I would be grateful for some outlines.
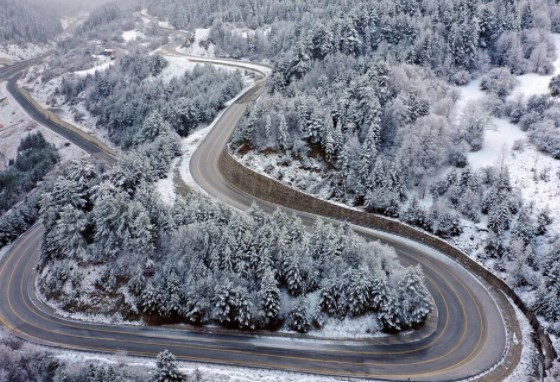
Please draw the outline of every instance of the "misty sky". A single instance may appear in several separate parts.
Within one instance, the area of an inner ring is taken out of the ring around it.
[[[88,12],[97,7],[105,3],[111,2],[115,2],[115,0],[30,0],[42,5],[48,5],[50,9],[51,7],[58,12],[65,14],[73,14],[82,11]]]

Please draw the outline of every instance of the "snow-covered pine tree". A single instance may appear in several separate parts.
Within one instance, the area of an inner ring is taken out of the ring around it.
[[[288,319],[288,324],[291,329],[296,331],[300,333],[307,333],[310,328],[310,323],[308,317],[308,306],[307,302],[304,297],[300,297],[295,305],[289,314]]]
[[[162,351],[164,352],[159,353],[157,358],[156,365],[156,369],[152,377],[152,382],[181,382],[185,380],[185,376],[180,372],[178,367],[176,357],[172,353],[167,350]]]
[[[350,273],[348,278],[346,294],[348,298],[348,302],[349,312],[354,316],[359,316],[365,313],[371,308],[372,302],[372,291],[370,275],[365,270],[358,270]]]
[[[273,325],[278,321],[280,310],[280,291],[278,287],[278,283],[274,275],[274,272],[271,268],[265,271],[261,281],[261,288],[260,293],[262,309],[265,317],[265,321],[267,325]]]
[[[279,119],[278,132],[278,145],[281,150],[286,150],[290,147],[288,139],[288,127],[286,119],[284,115],[280,115]]]
[[[420,265],[413,267],[409,267],[399,281],[397,288],[400,301],[400,315],[401,328],[410,327],[414,327],[424,322],[426,318],[431,311],[431,307],[430,294],[424,283],[424,279]]]

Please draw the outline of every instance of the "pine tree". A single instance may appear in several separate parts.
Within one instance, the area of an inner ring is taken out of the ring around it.
[[[54,232],[54,238],[59,249],[58,253],[65,255],[70,259],[83,260],[85,259],[87,251],[87,244],[83,234],[87,225],[87,218],[85,214],[71,205],[66,205],[61,209]]]
[[[346,294],[348,297],[349,312],[354,316],[358,316],[364,314],[371,308],[372,302],[372,290],[370,276],[365,270],[359,270],[351,273],[348,281]]]
[[[323,24],[319,24],[315,26],[312,32],[313,56],[318,59],[324,59],[327,55],[333,51],[334,47],[334,37],[331,31],[328,27]]]
[[[325,153],[327,161],[331,162],[334,156],[335,152],[334,129],[331,113],[327,113],[325,120],[324,133],[324,138],[322,142],[322,146]]]
[[[326,283],[321,290],[319,305],[322,311],[334,317],[344,317],[347,311],[346,300],[343,288],[343,283],[339,280],[333,280]]]
[[[289,65],[290,68],[288,72],[289,76],[292,77],[301,78],[311,67],[311,58],[309,53],[308,48],[303,42],[299,42],[295,49],[295,54],[291,61]]]
[[[234,320],[237,325],[240,329],[254,329],[252,304],[249,298],[248,291],[244,288],[237,287],[235,291],[237,303],[236,302]]]
[[[560,261],[556,258],[550,258],[547,262],[543,275],[543,280],[539,290],[535,305],[537,312],[539,313],[549,321],[556,322],[560,321]]]
[[[264,274],[262,280],[262,284],[260,292],[261,302],[262,307],[265,317],[266,323],[270,325],[277,322],[280,311],[280,291],[278,287],[278,283],[274,276],[274,272],[269,268]]]
[[[272,130],[272,121],[269,113],[265,118],[264,137],[264,148],[266,148],[270,147],[270,142]]]
[[[407,210],[403,215],[403,220],[410,224],[421,228],[427,230],[431,227],[430,221],[425,210],[420,207],[419,202],[416,196],[414,196]]]
[[[549,88],[551,92],[552,96],[556,97],[560,95],[560,75],[557,75],[552,78],[549,84]]]
[[[409,267],[399,282],[397,288],[400,301],[401,328],[417,326],[423,322],[431,311],[430,294],[424,283],[424,278],[420,266]]]
[[[234,322],[236,318],[237,308],[239,304],[239,297],[236,289],[231,282],[227,280],[221,283],[217,283],[215,288],[213,301],[214,305],[214,316],[221,324],[230,324]]]
[[[389,291],[384,297],[381,305],[377,313],[377,316],[384,329],[384,330],[392,332],[401,330],[401,321],[400,323],[401,312],[399,308],[399,302],[398,298],[393,291]]]
[[[532,6],[530,1],[529,1],[527,2],[526,2],[521,12],[521,19],[520,21],[521,25],[521,29],[529,29],[533,28],[534,24],[534,16]]]
[[[283,150],[288,150],[289,146],[288,139],[288,128],[285,116],[284,115],[280,115],[280,117],[278,129],[278,144],[280,149]]]
[[[141,308],[143,312],[149,315],[154,315],[160,312],[160,303],[158,295],[153,285],[150,283],[145,288],[141,295],[140,302],[141,300]]]
[[[283,269],[283,274],[286,285],[289,292],[292,296],[298,296],[305,292],[305,284],[300,268],[300,260],[297,247],[293,247],[289,249],[287,255],[286,253],[284,264],[282,265]]]
[[[306,300],[302,297],[298,299],[296,304],[292,310],[289,314],[288,319],[288,324],[291,329],[296,331],[300,333],[307,333],[310,328],[310,323],[308,319],[308,308]]]
[[[184,375],[179,371],[176,358],[172,353],[167,350],[165,350],[158,354],[156,365],[156,369],[152,377],[152,382],[181,382],[185,380]]]
[[[152,142],[159,136],[162,131],[166,130],[170,130],[169,124],[166,122],[158,111],[154,111],[145,118],[142,128],[138,131],[138,134],[136,139],[138,143]]]
[[[371,308],[376,311],[379,311],[386,302],[386,297],[389,293],[389,288],[388,284],[387,275],[380,269],[375,269],[371,275],[371,279],[370,283],[371,287]]]

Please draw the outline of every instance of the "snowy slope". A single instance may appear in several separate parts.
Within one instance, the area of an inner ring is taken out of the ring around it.
[[[29,134],[40,131],[49,142],[55,145],[63,162],[70,160],[83,158],[87,156],[87,153],[45,127],[39,125],[32,120],[17,103],[6,90],[6,85],[4,82],[0,87],[0,123],[3,127],[0,130],[0,170],[2,170],[6,161],[15,158],[20,141]]]

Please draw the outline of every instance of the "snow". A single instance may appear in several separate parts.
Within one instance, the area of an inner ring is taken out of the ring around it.
[[[168,205],[173,205],[177,197],[174,181],[174,171],[180,159],[178,158],[172,162],[170,169],[171,168],[166,177],[157,181],[155,185],[156,189],[158,192],[162,201]]]
[[[160,27],[168,29],[174,29],[168,21],[161,21],[150,17],[147,11],[147,9],[142,9],[141,12],[142,18],[144,23],[147,24],[151,23],[155,21]]]
[[[57,316],[68,319],[71,321],[78,321],[111,325],[144,326],[144,321],[133,321],[125,320],[120,313],[116,313],[110,316],[107,314],[94,314],[82,312],[70,312],[66,310],[56,301],[47,299],[38,286],[40,276],[35,279],[35,287],[37,300],[32,299],[33,304],[40,310],[44,311],[45,307],[54,312]],[[97,289],[95,285],[96,281],[100,279],[101,275],[106,269],[102,266],[94,265],[96,266],[81,267],[75,266],[74,268],[79,275],[81,282],[80,296],[74,302],[84,305],[89,301],[91,294],[95,293]],[[70,296],[73,292],[71,283],[65,283],[64,292]],[[43,274],[51,270],[47,267],[43,272]]]
[[[97,127],[97,118],[93,116],[87,111],[83,102],[80,102],[75,105],[69,105],[65,103],[63,97],[55,94],[62,81],[62,76],[56,77],[46,83],[41,82],[40,76],[35,76],[31,77],[29,76],[19,81],[19,85],[30,90],[31,95],[36,102],[43,108],[52,111],[62,120],[89,134],[94,136],[114,151],[118,152],[119,148],[114,145],[109,138],[107,131]],[[84,116],[77,119],[77,115]],[[40,67],[39,73],[44,68]]]
[[[523,140],[527,138],[526,134],[517,127],[505,119],[493,118],[490,128],[485,133],[483,148],[478,152],[469,154],[468,157],[469,162],[474,169],[495,165],[500,162],[506,160],[511,153],[515,142],[519,140]],[[552,34],[552,39],[556,47],[558,57],[553,64],[555,69],[551,75],[541,75],[532,73],[516,76],[519,84],[514,90],[509,98],[513,98],[521,96],[528,97],[534,95],[544,94],[549,93],[548,84],[553,76],[560,73],[560,34]],[[459,117],[469,102],[478,101],[483,101],[487,94],[480,89],[480,79],[477,79],[464,86],[458,88],[460,97],[456,105],[456,113]]]
[[[188,381],[212,382],[216,381],[223,382],[254,382],[254,381],[265,382],[336,382],[346,381],[347,379],[342,379],[330,377],[309,375],[292,372],[261,369],[244,368],[235,366],[215,365],[206,363],[186,362],[178,361],[179,370],[186,376]],[[55,354],[56,358],[70,365],[75,365],[79,364],[85,366],[91,363],[98,364],[102,364],[106,366],[118,366],[131,368],[136,373],[141,370],[144,371],[146,376],[156,367],[155,359],[142,358],[129,356],[124,351],[113,355],[110,354],[106,355],[64,350],[49,349],[50,352]]]
[[[198,192],[206,195],[206,193],[202,187],[200,187],[193,177],[190,171],[190,163],[192,156],[197,149],[200,143],[204,141],[209,133],[218,121],[222,114],[222,113],[208,126],[200,129],[196,131],[183,140],[182,144],[183,154],[179,166],[179,173],[182,179],[188,187]]]
[[[89,69],[74,72],[74,74],[80,76],[84,77],[90,74],[92,75],[96,73],[97,72],[101,72],[106,70],[111,67],[114,63],[114,61],[109,61],[111,62],[106,62]]]
[[[9,252],[13,245],[14,244],[11,244],[7,245],[3,246],[5,247],[0,247],[0,261],[5,256],[7,252]]]
[[[52,48],[52,46],[47,44],[29,44],[22,45],[12,44],[0,44],[0,63],[9,63],[18,61],[25,60],[38,56],[44,53],[48,50]]]
[[[456,110],[456,114],[459,116],[464,109],[469,103],[482,100],[487,95],[480,88],[481,79],[476,79],[471,81],[466,85],[458,87],[459,94],[459,98],[455,106]]]
[[[191,71],[199,64],[195,63],[191,61],[187,58],[182,56],[165,54],[164,52],[163,58],[167,61],[169,65],[163,70],[161,74],[161,78],[166,82],[170,80],[175,77],[179,77],[183,76],[186,72]]]
[[[184,47],[179,49],[180,52],[189,55],[207,57],[215,57],[215,45],[209,41],[209,37],[210,29],[197,28],[194,32],[194,41],[188,47]]]
[[[469,163],[473,169],[504,164],[509,168],[511,181],[514,187],[520,190],[523,198],[526,202],[540,210],[549,208],[552,216],[560,216],[560,177],[559,162],[548,155],[540,152],[528,141],[527,134],[516,125],[511,124],[508,120],[500,118],[492,118],[491,126],[485,133],[483,148],[478,152],[468,154]],[[553,75],[560,73],[560,34],[553,34],[552,37],[557,49],[558,58],[554,63],[554,74],[543,76],[535,74],[528,74],[517,77],[520,84],[514,92],[514,96],[527,96],[549,93],[548,83]],[[456,107],[459,114],[468,102],[483,100],[486,95],[479,87],[480,80],[475,80],[465,86],[459,87],[460,97]],[[560,223],[556,218],[551,229],[560,233]],[[519,146],[516,150],[515,145]]]
[[[485,131],[484,143],[483,147],[480,151],[467,154],[469,163],[474,170],[489,166],[499,166],[500,162],[508,156],[512,151],[515,142],[526,139],[526,134],[518,126],[514,125],[507,120],[494,118],[490,127]]]
[[[516,77],[519,82],[519,85],[510,96],[509,98],[514,98],[520,95],[527,97],[535,95],[545,94],[549,92],[548,86],[551,79],[556,75],[560,74],[560,34],[551,34],[553,44],[555,45],[557,58],[553,63],[554,71],[548,75],[541,75],[533,73],[524,74]]]
[[[0,85],[0,123],[3,127],[0,130],[0,171],[9,160],[15,158],[17,154],[17,148],[22,138],[30,134],[40,131],[49,142],[55,145],[61,158],[62,162],[87,157],[87,153],[47,128],[38,124],[30,118],[9,93],[6,88],[6,82]]]
[[[527,319],[515,304],[510,299],[510,303],[514,308],[515,312],[522,334],[522,339],[514,338],[512,346],[517,346],[522,345],[521,360],[511,375],[504,380],[504,382],[523,382],[533,380],[532,370],[533,368],[532,362],[537,356],[537,351],[534,343],[531,339],[533,330]]]
[[[335,318],[329,317],[326,322],[323,328],[319,330],[310,331],[309,335],[313,337],[335,339],[335,338],[344,339],[357,339],[374,338],[386,336],[385,334],[381,332],[381,326],[374,315],[369,314],[365,316],[353,318],[346,318],[343,320],[339,320]]]
[[[131,30],[129,31],[125,31],[122,33],[122,37],[126,42],[133,41],[135,40],[144,38],[145,36],[141,31],[135,30]]]

